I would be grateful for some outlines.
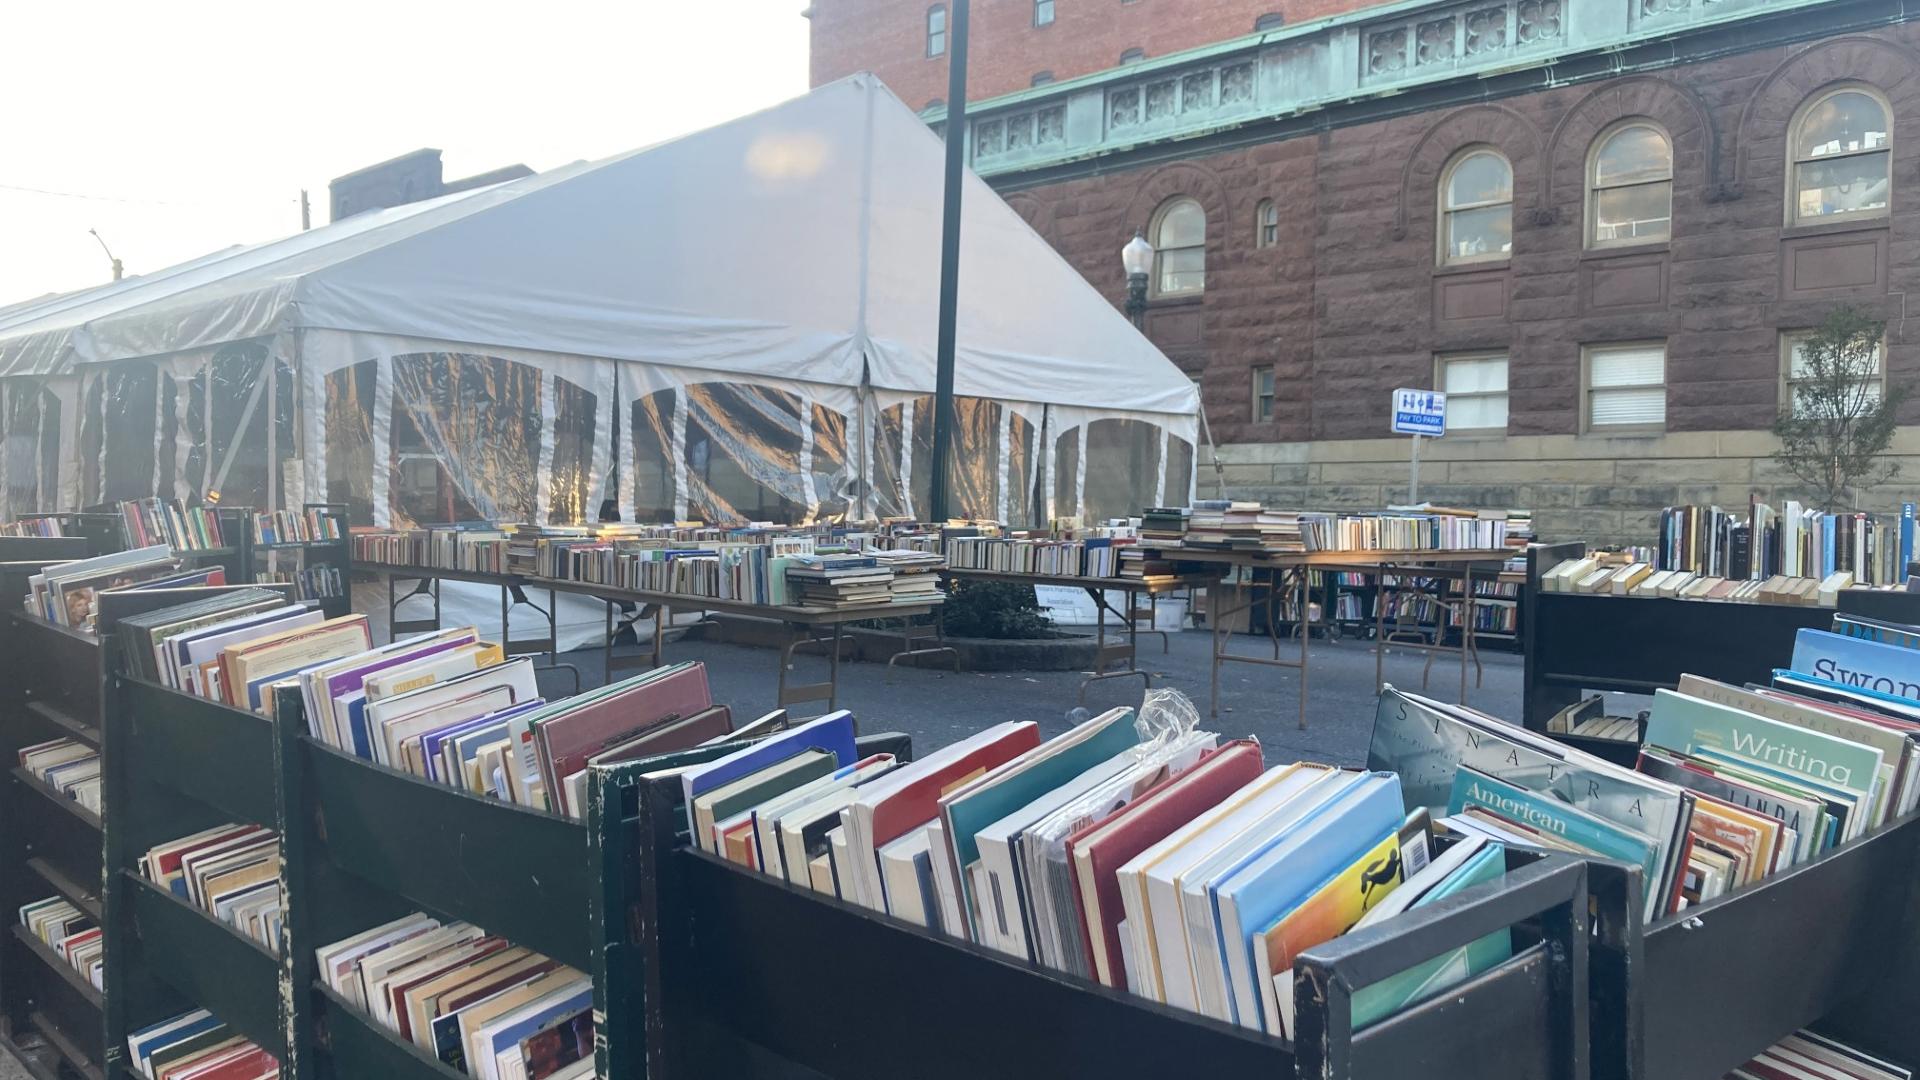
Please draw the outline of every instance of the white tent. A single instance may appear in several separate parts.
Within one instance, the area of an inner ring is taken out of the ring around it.
[[[155,494],[192,499],[218,489],[229,503],[347,501],[376,524],[463,518],[594,520],[605,494],[627,518],[770,519],[923,512],[937,316],[942,158],[940,139],[872,77],[862,74],[750,117],[646,149],[473,192],[360,216],[277,242],[223,251],[140,279],[0,310],[0,492],[11,514]],[[955,500],[961,512],[1018,521],[1076,513],[1102,518],[1189,495],[1198,401],[1195,387],[980,180],[969,175],[964,205],[956,383],[960,415]]]

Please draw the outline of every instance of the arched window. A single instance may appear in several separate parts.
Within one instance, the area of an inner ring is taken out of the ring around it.
[[[1256,246],[1260,248],[1271,248],[1277,243],[1279,220],[1277,207],[1271,199],[1263,199],[1256,205]]]
[[[1254,25],[1255,32],[1263,32],[1281,28],[1285,23],[1284,13],[1272,12],[1258,16]]]
[[[1441,226],[1439,230],[1439,260],[1444,265],[1507,258],[1511,252],[1513,184],[1511,166],[1499,152],[1483,147],[1461,152],[1442,174],[1440,186]]]
[[[1146,53],[1144,49],[1139,47],[1133,47],[1124,50],[1119,59],[1119,65],[1124,66],[1139,63],[1146,59]]]
[[[1154,295],[1162,297],[1197,295],[1204,292],[1206,227],[1205,212],[1197,201],[1188,197],[1176,197],[1163,205],[1154,218],[1150,232],[1150,239],[1155,249],[1156,270],[1153,280]]]
[[[1055,76],[1051,70],[1043,70],[1032,75],[1030,81],[1030,86],[1035,87],[1049,84],[1055,81]]]
[[[1788,221],[1802,224],[1838,218],[1885,216],[1889,213],[1891,112],[1885,100],[1876,91],[1856,86],[1832,90],[1810,100],[1795,117],[1790,140],[1791,168]]]
[[[928,9],[926,19],[926,55],[930,58],[944,55],[947,47],[947,7],[943,4],[936,4]]]
[[[1592,247],[1615,246],[1666,241],[1670,235],[1672,198],[1672,145],[1664,132],[1647,120],[1630,120],[1609,129],[1596,140],[1588,168],[1588,245]]]

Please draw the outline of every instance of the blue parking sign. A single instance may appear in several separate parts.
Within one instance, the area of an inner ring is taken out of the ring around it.
[[[1446,397],[1444,392],[1420,389],[1400,388],[1393,392],[1392,410],[1393,414],[1391,429],[1394,433],[1438,437],[1445,433]]]

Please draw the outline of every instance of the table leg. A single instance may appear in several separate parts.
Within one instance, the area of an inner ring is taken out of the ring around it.
[[[1310,572],[1303,567],[1296,571],[1296,581],[1298,600],[1297,616],[1300,652],[1299,729],[1306,730],[1307,724],[1309,657],[1309,643],[1311,622],[1308,604],[1310,596],[1309,584]]]
[[[1210,684],[1210,719],[1217,721],[1219,713],[1221,654],[1223,648],[1220,594],[1224,591],[1218,582],[1208,587],[1209,601],[1209,628],[1212,639],[1212,650]]]
[[[657,668],[664,665],[663,655],[664,617],[667,607],[662,604],[655,604],[653,612],[653,636],[651,646],[651,662],[653,667]]]
[[[832,646],[829,663],[829,673],[828,710],[833,711],[837,706],[837,691],[838,669],[842,640],[843,624],[836,622],[833,627]]]
[[[1376,568],[1373,597],[1375,632],[1374,641],[1376,657],[1376,695],[1384,689],[1384,654],[1385,644],[1384,635],[1385,579],[1384,566]]]
[[[606,683],[613,682],[613,654],[615,629],[614,600],[603,600],[605,611],[605,621],[606,631],[603,649],[603,677]]]

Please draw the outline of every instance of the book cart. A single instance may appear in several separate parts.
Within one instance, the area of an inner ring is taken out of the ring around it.
[[[1485,1080],[1584,1080],[1588,1075],[1588,867],[1576,859],[1515,853],[1504,887],[1474,889],[1381,928],[1337,940],[1300,958],[1298,1041],[1293,1044],[1132,997],[775,880],[688,847],[678,779],[647,780],[647,771],[703,759],[694,753],[597,770],[588,812],[600,884],[595,924],[622,932],[604,950],[640,954],[619,967],[633,983],[610,982],[598,1008],[615,1047],[603,1047],[601,1076],[632,1077],[637,1054],[649,1080],[726,1076],[824,1076],[838,1080],[1102,1077],[1283,1076],[1390,1080],[1412,1076]],[[1505,926],[1516,928],[1516,957],[1458,989],[1355,1034],[1346,1021],[1352,992]],[[867,743],[863,754],[891,748]]]
[[[1719,1077],[1793,1030],[1811,1026],[1899,1062],[1920,1063],[1920,1032],[1912,1022],[1915,971],[1920,971],[1920,815],[1912,817],[1761,882],[1645,926],[1622,896],[1639,894],[1621,870],[1596,863],[1593,891],[1615,901],[1599,904],[1593,955],[1595,1076],[1604,1080],[1684,1080]],[[1524,707],[1527,726],[1542,730],[1548,717],[1587,689],[1649,694],[1689,672],[1733,683],[1767,683],[1790,654],[1799,628],[1827,628],[1836,609],[1912,623],[1920,618],[1920,595],[1883,591],[1843,591],[1838,608],[1546,592],[1538,588],[1540,574],[1568,558],[1584,556],[1585,544],[1573,543],[1530,547],[1522,624],[1527,641]],[[1555,733],[1554,737],[1630,766],[1638,745]]]
[[[97,640],[28,614],[16,606],[0,624],[0,654],[9,658],[7,678],[0,690],[0,734],[8,770],[0,803],[0,907],[8,915],[7,933],[0,940],[0,1040],[36,1080],[73,1076],[96,1080],[103,1076],[102,996],[89,982],[20,924],[15,914],[22,905],[58,894],[99,921],[103,826],[98,815],[44,785],[18,765],[19,748],[57,738],[72,738],[96,749],[100,748],[101,650]],[[61,538],[0,538],[0,593],[17,598],[27,594],[26,579],[47,563],[91,555],[93,540],[74,536]],[[58,1054],[59,1065],[49,1070],[20,1053],[19,1040],[31,1031]]]
[[[261,542],[254,540],[251,511],[239,520],[240,562],[245,570],[240,580],[249,583],[259,581],[263,570],[270,573],[283,568],[285,560],[294,560],[298,571],[330,569],[337,573],[340,588],[337,594],[330,596],[310,596],[305,589],[296,589],[295,598],[318,605],[327,619],[343,616],[351,612],[351,582],[352,564],[347,505],[338,503],[307,503],[302,509],[334,523],[338,534],[335,538],[304,541]]]

